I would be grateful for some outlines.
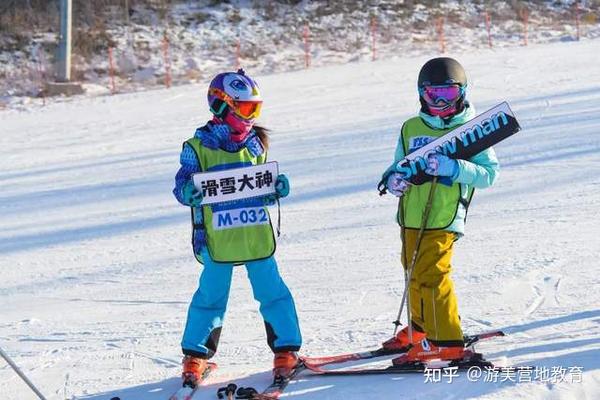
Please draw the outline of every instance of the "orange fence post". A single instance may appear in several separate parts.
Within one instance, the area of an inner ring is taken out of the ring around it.
[[[488,38],[488,42],[489,48],[492,48],[491,28],[491,17],[488,11],[486,11],[485,14],[485,20]]]
[[[111,94],[112,94],[116,93],[116,89],[114,75],[115,75],[114,70],[113,47],[109,47],[108,49],[109,67],[109,74],[111,85]]]
[[[172,87],[171,86],[171,67],[169,53],[169,41],[166,32],[165,33],[163,39],[163,53],[165,69],[165,86],[168,88]]]
[[[371,19],[371,25],[372,45],[372,61],[376,61],[376,43],[377,25],[377,21],[375,16],[374,15]]]
[[[438,17],[437,22],[437,26],[438,36],[440,47],[440,52],[445,54],[446,48],[444,33],[444,17]]]
[[[308,24],[305,24],[304,29],[303,35],[305,54],[305,68],[309,68],[310,66],[310,46],[309,37],[310,33]]]
[[[527,8],[523,8],[521,11],[521,15],[523,20],[523,31],[524,29],[523,37],[524,43],[523,41],[524,46],[528,46],[528,26],[529,12]]]
[[[36,52],[36,59],[37,57],[36,67],[38,75],[40,90],[39,94],[41,95],[43,102],[44,107],[46,103],[45,96],[45,69],[44,64],[42,60],[42,52],[39,47],[37,47]]]

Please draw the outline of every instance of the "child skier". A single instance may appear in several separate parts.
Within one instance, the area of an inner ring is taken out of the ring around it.
[[[267,213],[265,205],[274,203],[277,198],[284,197],[289,193],[289,184],[285,175],[279,175],[276,180],[276,194],[265,198],[255,198],[211,205],[201,205],[203,194],[197,190],[192,180],[192,173],[229,169],[265,163],[268,138],[266,129],[253,124],[260,114],[262,101],[257,83],[240,69],[236,72],[219,73],[211,82],[208,91],[208,104],[213,117],[207,124],[197,129],[193,137],[185,142],[180,157],[180,168],[175,177],[174,195],[181,204],[191,207],[193,231],[192,243],[195,256],[203,266],[198,288],[191,301],[181,345],[184,354],[182,375],[184,386],[195,387],[207,369],[207,360],[216,353],[228,298],[234,265],[245,264],[255,299],[260,302],[260,309],[266,328],[268,344],[275,354],[273,372],[275,376],[286,376],[296,366],[298,359],[296,352],[300,349],[302,341],[294,303],[291,293],[281,277],[274,257],[275,241],[270,218],[258,219],[258,223],[246,225],[234,224],[227,229],[216,229],[211,222],[214,211],[259,208],[261,214]]]
[[[499,165],[493,149],[489,148],[468,160],[452,159],[442,154],[435,153],[428,157],[426,173],[435,177],[434,181],[419,185],[411,185],[395,167],[408,154],[475,117],[475,109],[466,99],[467,79],[464,69],[456,60],[449,58],[434,58],[427,62],[420,71],[418,78],[418,90],[421,107],[419,115],[408,120],[403,125],[395,153],[394,162],[383,175],[383,181],[388,191],[400,198],[397,216],[402,235],[402,262],[407,280],[409,325],[400,331],[392,338],[384,343],[384,348],[406,352],[393,363],[424,362],[434,359],[457,361],[466,357],[456,297],[450,275],[452,254],[454,242],[463,235],[467,210],[475,188],[487,188],[493,184],[499,172]],[[413,269],[408,270],[415,259]]]

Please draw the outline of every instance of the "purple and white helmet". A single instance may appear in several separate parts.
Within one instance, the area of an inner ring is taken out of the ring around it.
[[[217,117],[222,119],[231,111],[238,117],[244,120],[255,120],[260,114],[262,103],[262,99],[258,85],[252,78],[246,75],[243,69],[240,69],[236,72],[227,72],[216,75],[210,83],[207,96],[208,103],[211,111]]]

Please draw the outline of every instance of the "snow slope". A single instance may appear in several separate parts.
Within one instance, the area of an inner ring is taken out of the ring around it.
[[[50,399],[164,399],[179,385],[180,339],[188,302],[195,289],[199,268],[191,255],[188,213],[170,195],[181,143],[207,118],[203,84],[110,97],[85,98],[21,112],[0,111],[0,274],[0,344]],[[473,332],[502,327],[511,335],[481,345],[479,349],[505,364],[544,367],[583,367],[580,384],[567,374],[563,382],[469,382],[464,375],[450,383],[424,383],[424,376],[386,376],[355,378],[302,378],[289,386],[289,399],[447,398],[514,399],[518,398],[593,399],[600,393],[600,321],[598,213],[600,202],[600,71],[597,67],[600,40],[455,54],[471,73],[470,98],[481,111],[506,98],[525,129],[496,148],[503,167],[497,186],[477,193],[470,212],[466,236],[457,243],[454,274],[465,331]],[[303,354],[319,355],[371,348],[390,336],[403,286],[399,262],[399,231],[394,222],[395,198],[379,197],[375,189],[380,174],[391,161],[400,124],[417,110],[414,81],[425,56],[391,61],[353,64],[258,77],[266,98],[262,123],[273,130],[271,156],[290,177],[293,193],[282,202],[282,230],[277,256],[282,274],[294,293],[305,339]],[[214,398],[217,387],[234,380],[243,385],[266,385],[271,361],[258,310],[242,267],[236,271],[220,351],[215,359],[221,366],[197,400]],[[0,361],[0,392],[4,400],[23,400],[35,398],[9,367]]]

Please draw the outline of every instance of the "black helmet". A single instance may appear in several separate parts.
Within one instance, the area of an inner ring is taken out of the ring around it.
[[[418,80],[419,98],[421,106],[421,111],[429,114],[433,114],[432,106],[428,104],[422,96],[422,92],[425,86],[448,85],[454,84],[458,85],[462,88],[462,94],[455,104],[446,106],[441,112],[445,112],[449,116],[454,115],[464,110],[465,104],[464,94],[467,86],[467,79],[465,71],[461,64],[457,61],[448,57],[440,57],[429,60],[424,64],[419,73]]]
[[[465,71],[461,64],[454,59],[447,57],[438,57],[430,60],[424,64],[419,73],[418,80],[418,88],[428,85],[458,84],[461,86],[467,86],[467,79]]]

